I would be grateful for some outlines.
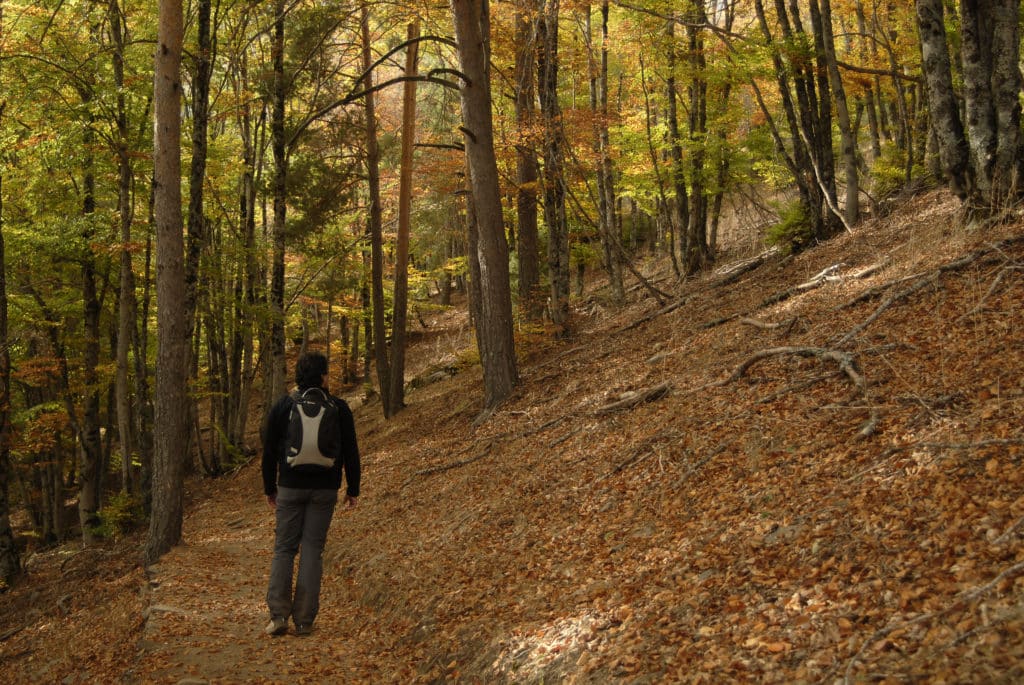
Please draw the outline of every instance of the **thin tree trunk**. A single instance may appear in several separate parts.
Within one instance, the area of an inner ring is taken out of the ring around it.
[[[403,112],[399,193],[398,232],[395,255],[395,271],[390,378],[388,407],[392,416],[404,407],[404,379],[408,289],[409,248],[412,198],[413,155],[416,133],[416,81],[408,80],[403,83]],[[406,53],[405,76],[414,78],[417,73],[419,22],[418,18],[409,25],[407,37],[409,42]]]
[[[517,0],[515,19],[515,43],[516,51],[515,74],[515,114],[517,130],[516,161],[517,166],[516,189],[516,203],[518,223],[518,291],[520,308],[528,318],[538,318],[543,310],[543,296],[539,291],[540,279],[538,249],[538,223],[537,198],[539,171],[532,129],[535,112],[535,21],[531,15],[532,11],[528,0]]]
[[[570,333],[570,255],[568,229],[565,213],[564,149],[565,145],[558,94],[558,32],[559,0],[546,0],[537,24],[538,62],[538,90],[544,127],[543,183],[544,189],[544,217],[548,232],[548,258],[550,289],[549,311],[556,337],[567,337]]]
[[[364,98],[366,137],[366,155],[369,201],[368,231],[371,245],[371,287],[373,318],[373,346],[379,390],[385,417],[392,416],[390,388],[391,380],[385,321],[385,305],[383,283],[383,234],[380,192],[379,153],[375,107],[375,95],[369,91]],[[371,42],[368,8],[364,2],[362,9],[363,66],[365,71],[365,87],[368,91],[373,87]]]
[[[273,83],[271,117],[271,131],[274,171],[272,184],[273,202],[271,285],[270,291],[271,317],[269,368],[270,374],[269,399],[283,395],[286,387],[285,330],[285,266],[287,191],[287,161],[285,145],[285,104],[287,88],[284,71],[284,39],[286,4],[285,0],[276,0],[274,31],[272,44],[273,62]]]
[[[3,200],[3,174],[0,168],[0,580],[9,587],[20,573],[20,562],[18,550],[14,540],[10,519],[9,487],[11,471],[10,451],[11,429],[10,415],[11,409],[11,363],[8,339],[8,304],[5,251]],[[0,44],[3,44],[3,18],[4,2],[0,0]],[[0,102],[0,120],[3,116],[5,106]]]
[[[131,206],[132,170],[129,148],[126,106],[123,90],[124,82],[124,51],[125,35],[118,0],[111,0],[108,11],[113,47],[114,84],[117,91],[116,112],[117,140],[116,147],[118,167],[118,216],[120,227],[120,266],[116,347],[115,396],[118,432],[122,458],[122,491],[128,493],[137,492],[138,486],[135,469],[131,466],[136,456],[136,439],[129,383],[129,356],[136,334],[137,307],[131,245],[132,204]]]

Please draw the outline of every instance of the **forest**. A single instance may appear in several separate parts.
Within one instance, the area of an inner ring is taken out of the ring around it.
[[[794,255],[850,232],[868,218],[885,216],[905,194],[943,186],[957,199],[965,222],[983,231],[1021,199],[1020,5],[1011,1],[870,3],[863,0],[565,1],[403,3],[213,0],[0,0],[0,531],[0,588],[16,585],[25,553],[75,539],[87,546],[144,528],[146,563],[158,561],[181,537],[185,477],[221,478],[256,454],[262,411],[288,387],[288,359],[312,346],[328,353],[338,387],[363,396],[390,419],[406,409],[406,346],[426,317],[466,299],[476,348],[464,361],[483,379],[475,404],[483,422],[520,384],[519,360],[533,337],[572,341],[586,279],[602,278],[601,306],[615,310],[637,291],[662,306],[678,305],[671,290],[732,258],[748,256],[751,269],[772,255]],[[649,259],[663,260],[671,275],[658,281],[641,269]]]

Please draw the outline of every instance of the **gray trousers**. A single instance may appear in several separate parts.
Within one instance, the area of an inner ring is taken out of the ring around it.
[[[332,489],[300,489],[279,487],[277,493],[275,542],[267,596],[267,603],[272,616],[291,617],[296,625],[311,625],[318,614],[322,572],[322,554],[339,493]],[[301,547],[298,571],[293,593],[292,583],[294,560]]]

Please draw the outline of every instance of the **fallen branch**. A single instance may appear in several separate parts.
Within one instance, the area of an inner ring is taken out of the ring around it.
[[[623,396],[617,401],[607,405],[600,407],[595,410],[595,414],[606,414],[625,409],[631,408],[639,404],[659,399],[666,395],[671,389],[671,382],[663,382],[661,384],[637,391],[630,391]]]
[[[958,323],[965,319],[981,312],[988,298],[994,294],[998,288],[1007,272],[1021,270],[1021,266],[1015,265],[1006,267],[1000,270],[987,292],[982,297],[975,307],[958,318]]]
[[[471,457],[419,470],[414,472],[414,476],[425,476],[443,472],[470,464],[490,455],[493,441],[488,443],[480,453]]]
[[[905,289],[888,297],[869,317],[849,331],[835,342],[836,345],[842,345],[863,331],[882,315],[887,309],[895,303],[906,298],[927,286],[938,282],[939,272],[935,272],[927,277],[920,280],[916,283]]]
[[[1021,574],[1024,570],[1024,562],[1019,562],[1003,570],[991,580],[983,585],[973,589],[964,591],[956,595],[950,605],[940,610],[919,615],[911,619],[897,622],[891,625],[879,629],[867,639],[848,662],[844,677],[844,683],[852,683],[852,672],[856,662],[862,660],[862,656],[868,647],[896,630],[902,629],[947,615],[956,609],[961,608],[973,600],[987,593],[1000,584],[1005,579]]]
[[[807,290],[819,287],[827,282],[841,280],[836,274],[846,263],[839,263],[830,266],[820,272],[807,281],[796,286],[796,290],[800,291]]]
[[[722,277],[714,283],[715,287],[723,286],[734,282],[746,273],[760,267],[770,258],[779,254],[780,250],[776,245],[756,256],[719,269],[716,273]]]
[[[788,346],[767,349],[759,351],[745,361],[726,379],[710,384],[714,387],[720,387],[737,380],[747,373],[752,366],[759,362],[774,356],[787,355],[792,355],[817,358],[821,360],[834,362],[855,387],[861,396],[867,399],[867,384],[860,372],[852,355],[841,350],[813,347],[797,347]],[[869,419],[858,432],[857,437],[862,438],[870,436],[877,426],[879,418],[877,410],[871,408]]]
[[[763,322],[757,319],[746,317],[739,318],[740,323],[767,330],[783,328],[791,329],[797,321],[799,317],[794,316],[783,322]]]
[[[684,296],[684,297],[659,309],[654,312],[643,317],[615,331],[616,334],[634,329],[658,317],[671,312],[687,303],[691,298],[691,296]]]

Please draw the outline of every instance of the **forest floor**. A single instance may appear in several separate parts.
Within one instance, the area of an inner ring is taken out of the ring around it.
[[[906,199],[901,210],[793,257],[774,257],[746,272],[735,261],[699,278],[677,282],[663,264],[645,266],[658,288],[672,294],[663,307],[642,288],[631,288],[627,307],[613,308],[597,284],[574,306],[574,338],[559,343],[539,333],[519,333],[521,383],[512,398],[488,416],[480,416],[482,385],[463,311],[430,315],[426,333],[410,349],[410,367],[429,382],[409,391],[406,410],[384,422],[378,402],[354,403],[363,459],[363,493],[357,508],[337,511],[326,551],[321,613],[312,637],[267,637],[264,598],[273,531],[256,461],[217,481],[191,481],[183,542],[149,570],[140,568],[137,536],[87,550],[72,544],[28,557],[29,580],[3,596],[0,619],[0,670],[10,683],[305,683],[906,682],[1007,683],[1024,681],[1024,219],[963,228],[956,200],[935,192]]]

